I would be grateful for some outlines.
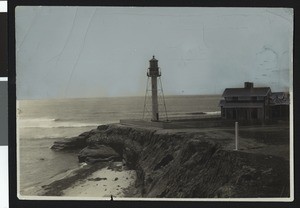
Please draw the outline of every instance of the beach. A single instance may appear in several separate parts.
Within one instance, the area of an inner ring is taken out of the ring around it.
[[[116,162],[111,164],[107,167],[96,171],[86,178],[77,182],[73,185],[63,191],[63,196],[92,197],[102,198],[107,198],[107,197],[111,198],[111,196],[116,197],[122,197],[126,196],[126,191],[129,187],[134,185],[136,178],[136,174],[134,170],[126,170],[123,166],[122,162]]]

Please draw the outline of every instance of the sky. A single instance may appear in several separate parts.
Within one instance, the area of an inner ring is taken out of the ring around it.
[[[203,8],[133,7],[108,7],[20,6],[16,9],[16,77],[17,99],[52,99],[90,97],[145,96],[147,79],[146,75],[150,60],[154,54],[159,64],[162,75],[161,79],[165,95],[186,95],[221,94],[226,87],[243,87],[243,83],[247,81],[254,82],[254,86],[270,86],[272,91],[289,91],[291,84],[293,37],[293,10],[288,8]]]

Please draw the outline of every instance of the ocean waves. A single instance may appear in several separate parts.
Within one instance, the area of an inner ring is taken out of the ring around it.
[[[17,124],[19,128],[70,128],[89,127],[95,127],[101,124],[98,123],[89,123],[73,121],[69,121],[61,119],[55,118],[23,118],[25,119],[20,118],[17,120]]]

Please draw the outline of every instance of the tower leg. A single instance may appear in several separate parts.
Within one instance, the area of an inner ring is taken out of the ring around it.
[[[151,82],[152,80],[152,120],[154,121],[158,121],[159,119],[158,105],[157,88],[157,77],[152,77]]]
[[[148,113],[147,106],[147,99],[149,88],[148,90],[149,82],[149,76],[147,80],[146,91],[144,100],[144,104],[143,115],[142,119],[145,119],[145,114],[147,110]]]
[[[161,93],[162,95],[163,103],[165,114],[166,119],[168,122],[168,116],[166,106],[164,95],[162,84],[161,79],[159,76],[159,81]]]

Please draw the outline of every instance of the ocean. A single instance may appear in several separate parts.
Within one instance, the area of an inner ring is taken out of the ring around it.
[[[78,160],[75,153],[58,152],[52,151],[50,148],[54,141],[65,138],[76,136],[83,132],[88,131],[102,124],[114,123],[118,123],[120,119],[143,119],[143,114],[147,117],[151,115],[146,111],[144,114],[144,97],[115,97],[111,98],[96,98],[64,99],[42,100],[21,100],[17,101],[17,118],[18,156],[18,181],[19,193],[23,196],[27,196],[36,195],[42,185],[48,184],[60,175],[66,174],[73,169],[79,167]],[[176,117],[182,117],[201,114],[203,112],[210,114],[214,114],[220,111],[218,104],[221,96],[216,95],[200,96],[165,96],[165,102],[169,121]],[[161,118],[165,116],[163,112]],[[150,107],[147,103],[146,107]],[[162,109],[165,105],[161,105]]]

